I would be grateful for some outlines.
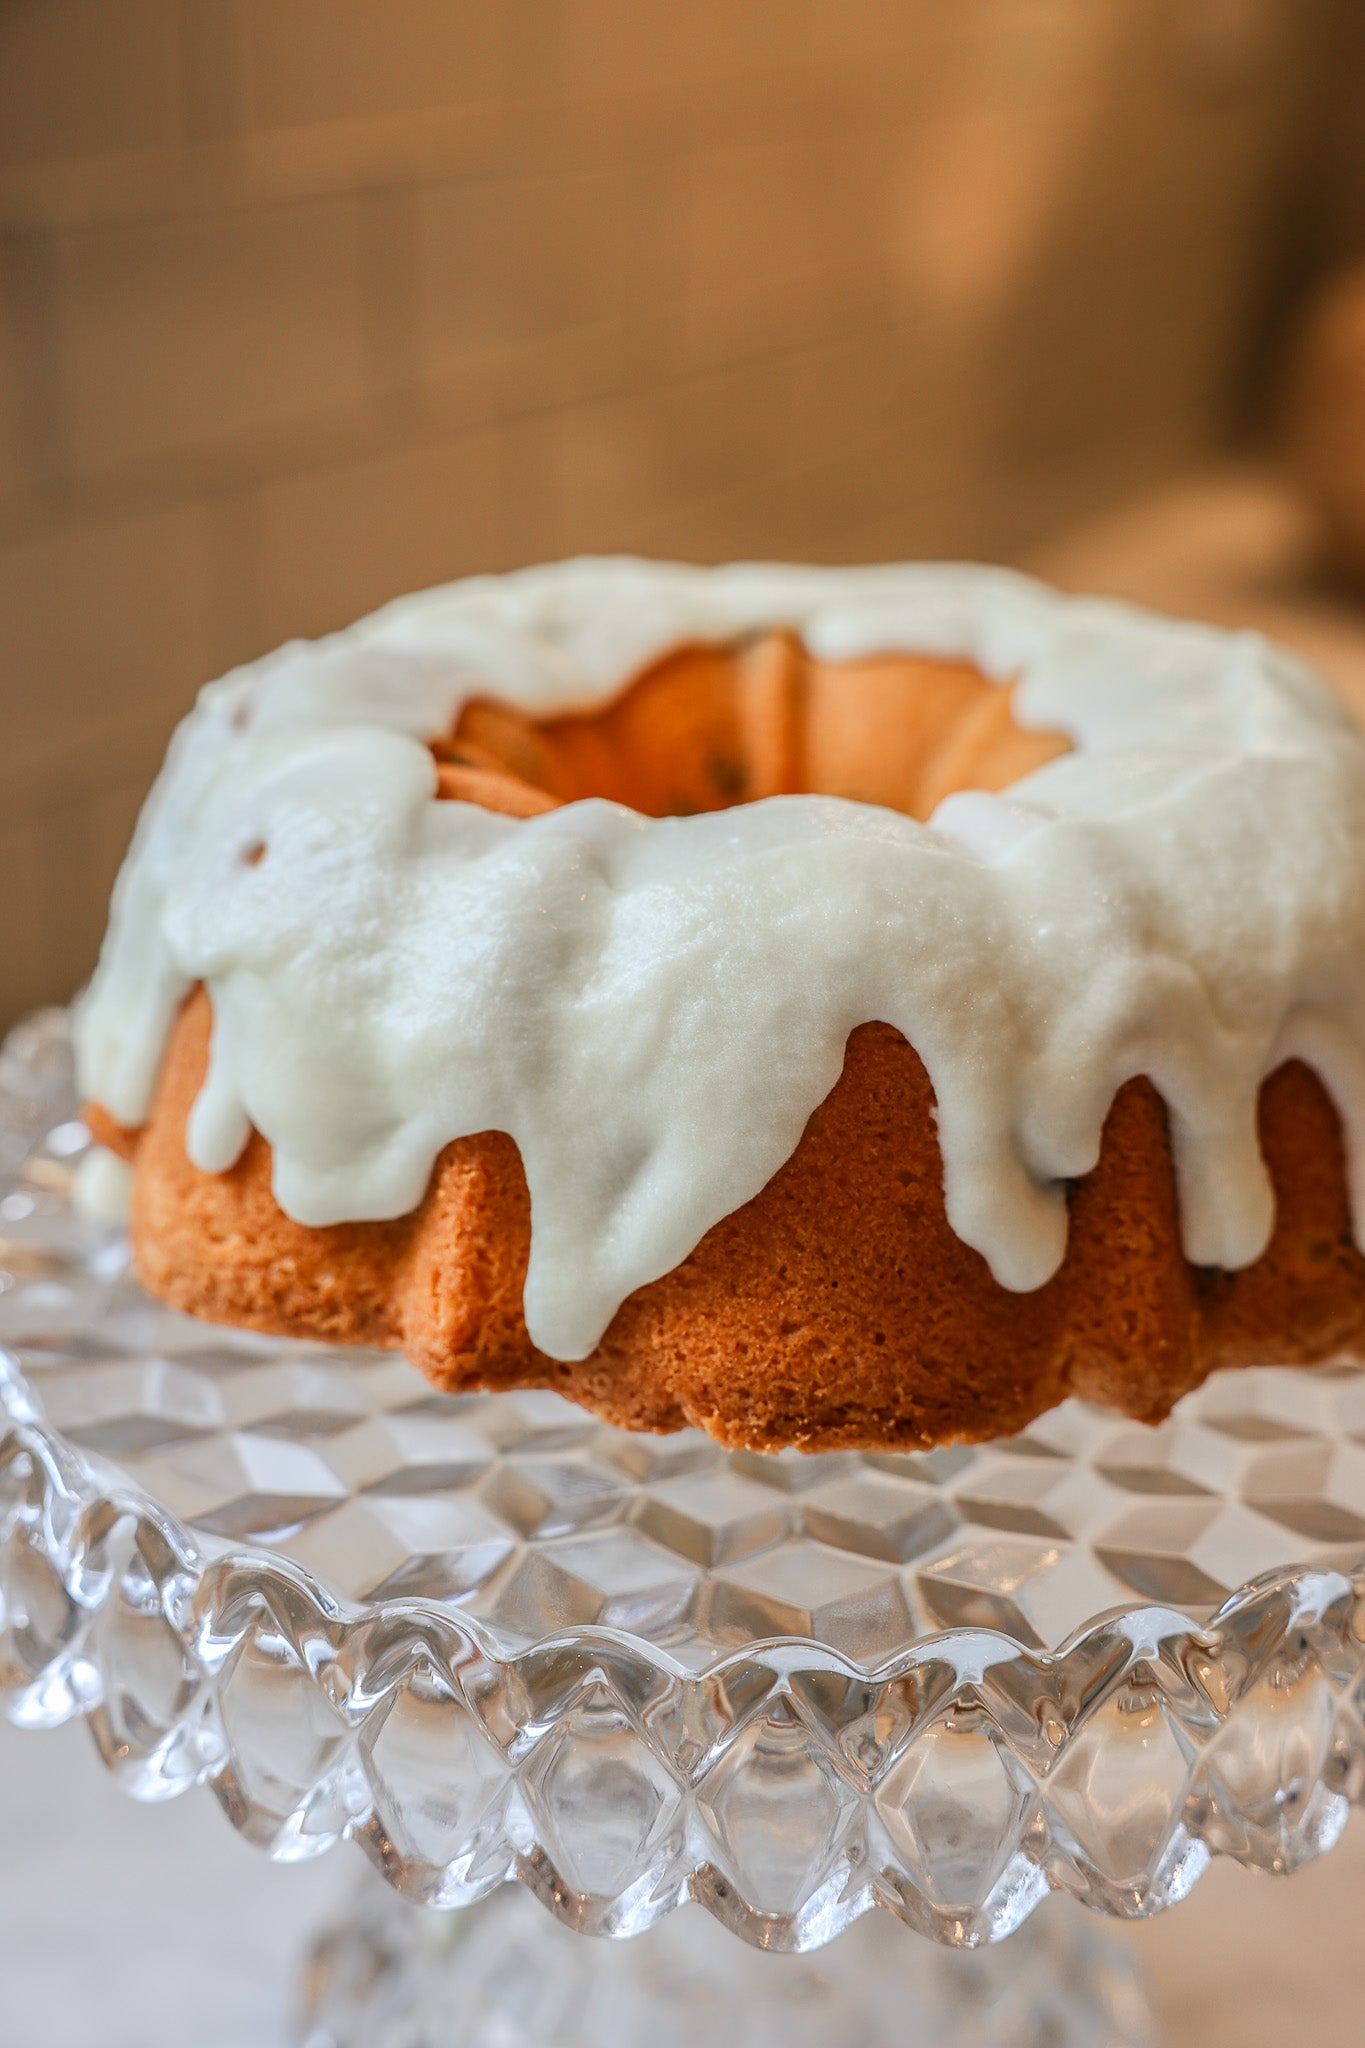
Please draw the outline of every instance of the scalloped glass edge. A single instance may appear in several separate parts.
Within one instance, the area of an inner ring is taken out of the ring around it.
[[[1169,1608],[1143,1605],[1099,1620],[1054,1654],[1035,1652],[999,1633],[961,1629],[928,1638],[870,1671],[801,1639],[760,1642],[691,1674],[637,1639],[603,1628],[570,1629],[509,1657],[495,1656],[468,1617],[412,1601],[350,1615],[299,1568],[257,1553],[204,1560],[183,1527],[48,1430],[23,1379],[11,1368],[0,1390],[8,1422],[0,1443],[0,1700],[12,1721],[37,1728],[84,1716],[105,1762],[133,1796],[155,1800],[207,1783],[236,1828],[279,1860],[309,1857],[350,1836],[396,1889],[419,1903],[458,1908],[518,1879],[568,1926],[609,1936],[638,1933],[690,1897],[755,1946],[798,1951],[819,1947],[872,1907],[885,1907],[934,1940],[966,1947],[1009,1934],[1053,1888],[1115,1917],[1144,1917],[1184,1897],[1214,1854],[1283,1874],[1332,1846],[1365,1782],[1365,1576],[1305,1568],[1252,1582],[1201,1628]]]

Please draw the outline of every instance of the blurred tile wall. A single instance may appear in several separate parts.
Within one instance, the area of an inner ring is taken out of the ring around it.
[[[0,869],[11,881],[0,962],[0,1018],[71,991],[91,966],[113,871],[170,725],[200,681],[290,635],[335,627],[406,587],[568,551],[627,548],[695,556],[1007,553],[1221,441],[1235,415],[1250,341],[1283,263],[1330,51],[1333,0],[636,0],[0,0]]]

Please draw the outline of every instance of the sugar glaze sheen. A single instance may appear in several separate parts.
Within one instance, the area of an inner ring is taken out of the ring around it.
[[[394,1217],[415,1208],[448,1141],[496,1128],[517,1141],[531,1193],[532,1241],[523,1305],[532,1342],[562,1360],[588,1356],[626,1296],[680,1264],[712,1225],[756,1195],[795,1150],[809,1116],[838,1079],[849,1032],[872,1019],[897,1026],[924,1062],[935,1090],[949,1222],[1008,1289],[1039,1288],[1066,1253],[1066,1181],[1093,1168],[1112,1096],[1133,1075],[1149,1075],[1168,1105],[1188,1259],[1238,1269],[1265,1250],[1275,1219],[1255,1121],[1261,1081],[1291,1056],[1314,1066],[1341,1112],[1357,1242],[1365,1241],[1365,741],[1311,669],[1269,642],[1058,594],[1009,572],[957,564],[829,570],[758,565],[713,569],[591,559],[455,584],[395,603],[340,635],[290,646],[207,687],[177,732],[118,881],[101,962],[76,1020],[80,1087],[127,1125],[143,1122],[179,1003],[202,980],[214,1005],[212,1057],[187,1133],[191,1160],[210,1173],[231,1168],[254,1126],[272,1145],[275,1199],[304,1225]],[[1019,723],[1068,734],[1074,748],[1001,793],[950,795],[927,823],[847,799],[787,795],[700,816],[658,819],[594,798],[518,821],[460,802],[438,802],[430,742],[478,695],[543,715],[600,706],[671,647],[781,626],[829,661],[897,651],[969,660],[1014,691]]]

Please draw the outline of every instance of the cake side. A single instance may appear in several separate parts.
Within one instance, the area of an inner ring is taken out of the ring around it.
[[[138,1138],[132,1237],[139,1273],[152,1291],[192,1314],[276,1333],[404,1349],[438,1386],[451,1391],[550,1386],[623,1427],[665,1430],[693,1423],[729,1444],[751,1448],[921,1447],[1012,1433],[1072,1392],[1154,1422],[1214,1368],[1255,1362],[1310,1363],[1365,1340],[1365,1262],[1352,1241],[1339,1122],[1316,1077],[1299,1062],[1280,1069],[1261,1093],[1261,1127],[1279,1202],[1275,1237],[1263,1258],[1238,1274],[1191,1268],[1180,1253],[1177,1196],[1164,1108],[1150,1082],[1131,1081],[1114,1098],[1097,1167],[1070,1190],[1070,1249],[1059,1275],[1031,1295],[1005,1290],[947,1223],[929,1077],[911,1047],[888,1025],[865,1025],[851,1035],[841,1080],[810,1121],[794,1155],[757,1197],[713,1228],[680,1267],[629,1297],[588,1359],[564,1363],[535,1351],[520,1306],[530,1237],[530,1205],[515,1145],[499,1132],[458,1141],[444,1151],[421,1208],[398,1221],[311,1228],[286,1217],[270,1194],[270,1148],[257,1136],[227,1174],[204,1174],[185,1155],[184,1129],[207,1064],[212,1011],[200,990],[179,1017],[148,1125]],[[118,1135],[96,1116],[101,1138]]]

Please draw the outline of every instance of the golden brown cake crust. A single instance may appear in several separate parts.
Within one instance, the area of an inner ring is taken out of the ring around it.
[[[182,1011],[139,1153],[132,1232],[139,1272],[151,1290],[196,1315],[268,1331],[404,1349],[438,1386],[452,1390],[548,1385],[628,1428],[704,1427],[725,1443],[755,1448],[914,1447],[1011,1433],[1073,1391],[1153,1422],[1215,1367],[1258,1362],[1309,1363],[1365,1338],[1365,1264],[1351,1240],[1339,1122],[1315,1075],[1297,1062],[1280,1069],[1262,1092],[1262,1135],[1280,1201],[1276,1236],[1265,1257],[1240,1275],[1192,1270],[1180,1254],[1175,1184],[1162,1103],[1146,1080],[1129,1082],[1111,1108],[1099,1164],[1070,1194],[1070,1252],[1056,1279],[1030,1295],[1007,1292],[947,1224],[929,1078],[911,1047],[889,1025],[869,1024],[851,1034],[842,1079],[812,1118],[794,1155],[756,1198],[714,1227],[682,1265],[626,1300],[597,1350],[583,1362],[552,1361],[530,1346],[520,1308],[529,1240],[529,1202],[516,1146],[499,1132],[458,1141],[444,1150],[421,1208],[398,1221],[308,1228],[283,1215],[270,1193],[270,1150],[258,1135],[230,1173],[205,1175],[187,1160],[183,1131],[206,1066],[211,1010],[202,991]]]
[[[202,989],[188,1000],[170,1041],[147,1129],[128,1133],[91,1105],[91,1130],[137,1163],[131,1233],[139,1272],[151,1291],[196,1315],[273,1332],[404,1349],[440,1388],[550,1386],[624,1427],[664,1430],[695,1423],[726,1443],[756,1448],[919,1447],[1011,1433],[1072,1392],[1156,1422],[1188,1388],[1222,1365],[1311,1362],[1365,1339],[1365,1264],[1351,1237],[1340,1122],[1318,1079],[1300,1063],[1281,1068],[1261,1093],[1262,1142],[1279,1198],[1275,1239],[1256,1265],[1239,1274],[1195,1270],[1184,1260],[1164,1104],[1148,1080],[1131,1080],[1113,1100],[1096,1169],[1070,1189],[1069,1253],[1052,1282],[1030,1294],[1008,1292],[948,1224],[930,1078],[910,1045],[889,1025],[869,1022],[850,1035],[842,1077],[810,1119],[796,1152],[755,1198],[712,1228],[680,1266],[626,1299],[591,1357],[565,1364],[533,1349],[521,1314],[531,1213],[519,1152],[508,1135],[487,1132],[446,1146],[419,1209],[395,1221],[308,1228],[284,1215],[271,1194],[269,1146],[256,1134],[229,1173],[203,1174],[186,1157],[185,1126],[205,1073],[213,1016]],[[501,705],[474,703],[436,751],[440,794],[524,817],[592,792],[654,811],[702,809],[809,787],[926,815],[954,787],[1004,787],[1065,745],[1059,735],[1022,732],[1010,716],[1010,695],[964,664],[900,657],[821,666],[785,634],[770,634],[740,650],[685,649],[663,660],[601,716],[535,723]]]

